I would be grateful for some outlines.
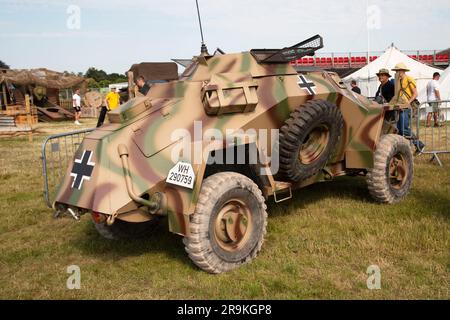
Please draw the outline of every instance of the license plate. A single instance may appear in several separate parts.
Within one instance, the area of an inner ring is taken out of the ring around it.
[[[195,178],[195,174],[193,168],[191,164],[186,162],[178,162],[169,172],[166,181],[167,183],[184,187],[191,189],[193,189]]]

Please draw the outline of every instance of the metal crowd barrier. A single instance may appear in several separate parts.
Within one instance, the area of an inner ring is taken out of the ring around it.
[[[69,163],[73,161],[73,156],[87,133],[91,132],[95,129],[86,129],[77,131],[52,135],[46,138],[42,145],[41,151],[41,155],[44,183],[44,197],[46,204],[50,207],[52,207],[52,198],[55,194],[58,186],[62,178],[65,174]]]
[[[411,115],[411,126],[416,137],[416,138],[426,145],[420,154],[425,155],[432,155],[431,160],[435,160],[441,167],[443,165],[439,155],[447,153],[450,153],[450,142],[449,138],[450,128],[450,100],[444,100],[437,102],[423,102],[415,113],[414,115]],[[432,104],[436,104],[434,108]]]

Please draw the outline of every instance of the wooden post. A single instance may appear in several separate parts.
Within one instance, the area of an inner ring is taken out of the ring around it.
[[[395,76],[395,96],[392,98],[391,103],[392,104],[401,104],[405,103],[404,101],[400,101],[400,88],[401,90],[400,79],[398,73],[396,73]]]
[[[5,106],[5,110],[7,105],[8,105],[7,100],[6,87],[6,83],[3,83],[2,85],[3,101]]]
[[[31,142],[33,141],[32,132],[32,125],[31,110],[30,97],[27,93],[25,96],[25,105],[27,117],[27,123],[30,129],[29,134],[29,142]]]
[[[132,71],[130,71],[127,73],[128,79],[128,89],[129,99],[131,99],[135,97],[134,90],[134,85],[135,87],[134,80],[134,75]]]

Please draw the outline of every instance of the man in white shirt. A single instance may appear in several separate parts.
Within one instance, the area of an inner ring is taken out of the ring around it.
[[[81,114],[81,102],[80,89],[76,89],[74,94],[73,95],[73,107],[75,111],[75,122],[73,122],[77,125],[81,125],[81,123],[79,121]]]
[[[427,119],[426,126],[430,128],[431,122],[431,116],[433,115],[434,120],[434,124],[435,128],[440,126],[439,121],[439,102],[436,102],[441,100],[439,85],[440,74],[436,71],[433,75],[433,79],[428,83],[427,88],[427,100],[429,104],[432,108],[432,112],[427,113]]]

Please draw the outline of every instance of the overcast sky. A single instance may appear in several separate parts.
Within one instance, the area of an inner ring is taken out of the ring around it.
[[[133,63],[145,61],[167,61],[173,58],[189,58],[199,53],[200,38],[194,0],[0,0],[0,59],[14,68],[29,68],[44,67],[59,71],[85,72],[89,66],[93,66],[112,72],[124,73]],[[211,52],[218,46],[226,52],[246,51],[252,48],[275,48],[289,46],[318,33],[324,37],[325,47],[322,52],[341,51],[366,51],[368,46],[367,35],[367,0],[340,0],[199,0],[206,42]],[[406,50],[429,49],[444,49],[450,47],[450,0],[398,0],[394,1],[369,0],[370,40],[371,50],[384,50],[393,42],[400,49]],[[76,8],[81,8],[78,21]]]

